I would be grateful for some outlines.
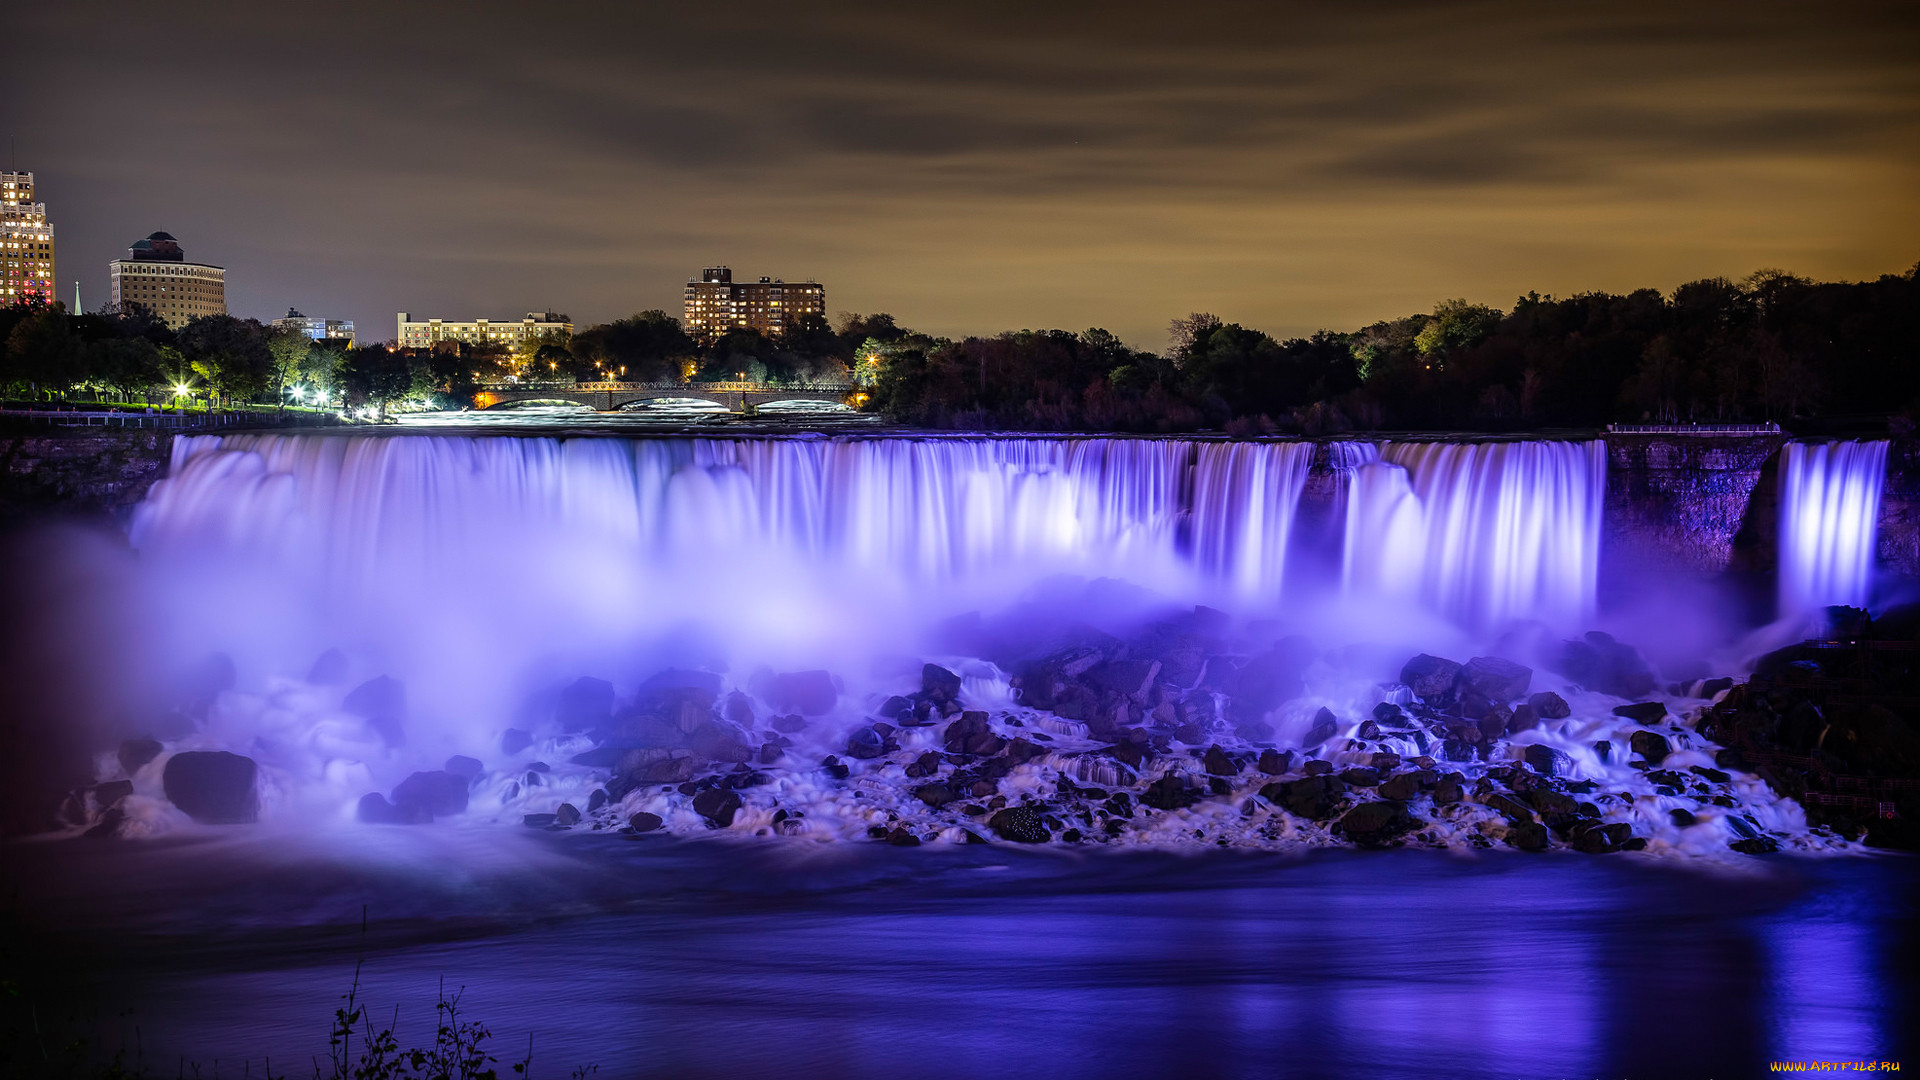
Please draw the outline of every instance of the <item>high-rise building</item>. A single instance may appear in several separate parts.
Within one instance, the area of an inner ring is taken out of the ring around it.
[[[685,290],[685,330],[696,340],[708,341],[737,328],[749,328],[773,338],[782,337],[806,315],[825,316],[824,287],[812,281],[789,283],[781,279],[762,277],[755,283],[734,282],[728,266],[705,268],[698,279],[688,279]]]
[[[462,322],[437,319],[413,320],[408,312],[398,313],[398,331],[396,342],[400,347],[429,348],[444,342],[456,342],[473,345],[497,345],[513,349],[533,339],[546,339],[561,345],[573,334],[573,325],[568,316],[548,311],[529,313],[520,321],[495,321],[484,319]]]
[[[123,309],[136,304],[151,311],[172,329],[179,329],[196,317],[226,314],[223,267],[187,262],[179,242],[167,232],[156,232],[129,247],[127,258],[109,263],[112,302]]]
[[[316,341],[343,340],[350,344],[354,339],[354,323],[350,320],[336,320],[308,316],[290,307],[286,316],[276,320],[272,324],[276,330],[295,330]]]
[[[52,225],[48,222],[45,205],[34,201],[35,185],[33,172],[0,172],[0,303],[28,303],[51,304],[55,298],[54,236]]]

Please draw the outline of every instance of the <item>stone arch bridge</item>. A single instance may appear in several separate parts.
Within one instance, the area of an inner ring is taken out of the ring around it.
[[[612,412],[640,402],[663,400],[702,400],[716,403],[736,413],[754,415],[763,404],[794,401],[832,403],[851,407],[858,404],[856,390],[851,384],[821,383],[784,387],[750,382],[653,383],[611,382],[560,383],[525,382],[484,385],[473,397],[474,409],[483,410],[516,403],[539,401],[559,401],[576,403],[603,412]]]

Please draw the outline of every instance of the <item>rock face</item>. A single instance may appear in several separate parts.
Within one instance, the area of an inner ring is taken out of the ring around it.
[[[223,751],[191,751],[176,754],[169,758],[163,772],[163,789],[168,800],[196,821],[206,824],[246,824],[257,820],[259,805],[256,787],[257,767],[253,759]]]
[[[1459,683],[1463,689],[1475,692],[1490,702],[1504,703],[1519,699],[1526,694],[1532,680],[1532,669],[1499,657],[1474,657],[1460,670]]]
[[[1409,687],[1415,695],[1425,700],[1437,700],[1451,694],[1462,666],[1456,662],[1427,654],[1421,654],[1406,662],[1400,674],[1400,682]]]

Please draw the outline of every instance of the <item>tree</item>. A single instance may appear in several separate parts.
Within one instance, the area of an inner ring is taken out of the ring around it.
[[[270,330],[266,339],[271,366],[271,391],[276,401],[284,408],[286,392],[290,384],[298,380],[300,370],[315,342],[309,335],[299,330],[288,328]]]
[[[264,399],[275,386],[275,359],[269,347],[269,331],[256,320],[243,320],[227,315],[198,317],[187,324],[178,334],[181,350],[208,387],[229,400],[244,401]]]
[[[4,367],[0,369],[0,380],[10,389],[38,392],[60,392],[85,380],[85,351],[81,342],[73,333],[70,320],[63,308],[53,305],[29,309],[13,326],[6,339]]]
[[[342,356],[338,374],[346,404],[352,406],[377,405],[383,417],[390,403],[403,398],[413,390],[414,373],[409,359],[406,355],[382,346],[350,347]]]

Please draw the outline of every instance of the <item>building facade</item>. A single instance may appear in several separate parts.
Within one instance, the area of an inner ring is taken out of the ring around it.
[[[180,243],[167,232],[156,232],[129,247],[127,257],[109,264],[112,302],[122,309],[137,305],[151,311],[171,328],[179,329],[197,317],[227,314],[223,267],[186,261]]]
[[[700,277],[686,283],[684,328],[696,341],[709,341],[737,328],[750,328],[772,338],[781,338],[806,315],[825,316],[824,287],[813,281],[788,283],[781,279],[762,277],[756,282],[734,282],[728,266],[704,268]]]
[[[409,312],[398,313],[397,345],[408,348],[430,348],[441,343],[454,342],[472,345],[499,345],[513,350],[528,342],[543,339],[561,345],[573,335],[573,325],[567,316],[548,311],[529,313],[520,321],[495,321],[482,319],[466,322],[436,319],[414,320]]]
[[[286,316],[275,320],[272,325],[277,330],[291,330],[296,331],[316,341],[341,340],[351,345],[354,339],[354,323],[350,320],[336,320],[307,316],[293,308],[289,308]]]
[[[34,202],[35,188],[34,174],[30,172],[0,172],[0,304],[28,303],[51,304],[55,298],[54,231],[47,218],[45,204]]]

